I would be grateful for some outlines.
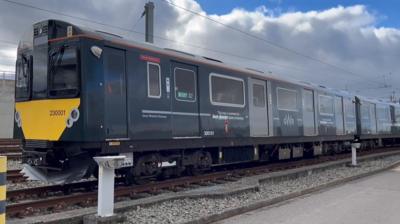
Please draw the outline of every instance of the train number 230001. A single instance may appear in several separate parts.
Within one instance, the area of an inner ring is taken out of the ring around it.
[[[66,112],[65,110],[50,110],[50,116],[63,116],[67,113]]]

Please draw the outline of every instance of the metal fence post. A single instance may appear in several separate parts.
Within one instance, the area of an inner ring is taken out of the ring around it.
[[[6,210],[5,212],[6,206],[6,187],[7,167],[7,157],[5,156],[0,156],[0,224],[5,224],[6,222]]]

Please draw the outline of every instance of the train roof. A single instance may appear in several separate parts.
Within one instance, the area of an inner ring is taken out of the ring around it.
[[[356,97],[363,101],[365,101],[371,103],[382,105],[392,106],[399,107],[400,105],[398,104],[397,104],[390,102],[374,98],[364,96],[356,95]]]
[[[279,75],[250,68],[245,68],[230,64],[225,63],[220,60],[204,56],[195,55],[190,53],[168,48],[162,48],[150,43],[136,41],[134,40],[129,40],[117,35],[103,31],[95,30],[85,27],[81,27],[61,21],[53,20],[51,21],[67,24],[76,28],[77,34],[70,37],[70,38],[77,37],[84,37],[107,41],[117,44],[129,47],[137,48],[167,55],[188,61],[210,65],[246,74],[258,79],[272,79],[278,81],[301,86],[305,88],[317,90],[328,94],[339,95],[345,97],[353,98],[357,95],[347,91],[334,89],[321,85],[299,80],[293,79],[287,77],[283,78]],[[65,37],[63,38],[56,38],[59,39],[64,39],[69,37]]]

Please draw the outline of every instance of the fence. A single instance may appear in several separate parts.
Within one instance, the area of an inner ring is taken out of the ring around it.
[[[0,79],[3,80],[14,80],[15,78],[15,73],[10,71],[0,71]]]

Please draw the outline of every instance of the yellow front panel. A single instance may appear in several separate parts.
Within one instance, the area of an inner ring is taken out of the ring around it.
[[[80,98],[75,98],[73,99],[58,99],[38,100],[23,102],[16,102],[16,111],[20,113],[22,129],[25,139],[36,140],[50,140],[55,141],[59,139],[67,126],[67,120],[69,117],[72,110],[79,107],[80,103]]]
[[[0,156],[0,173],[4,173],[7,172],[7,157],[5,156]]]
[[[0,201],[5,201],[6,199],[6,185],[2,185],[1,187],[0,185]]]

